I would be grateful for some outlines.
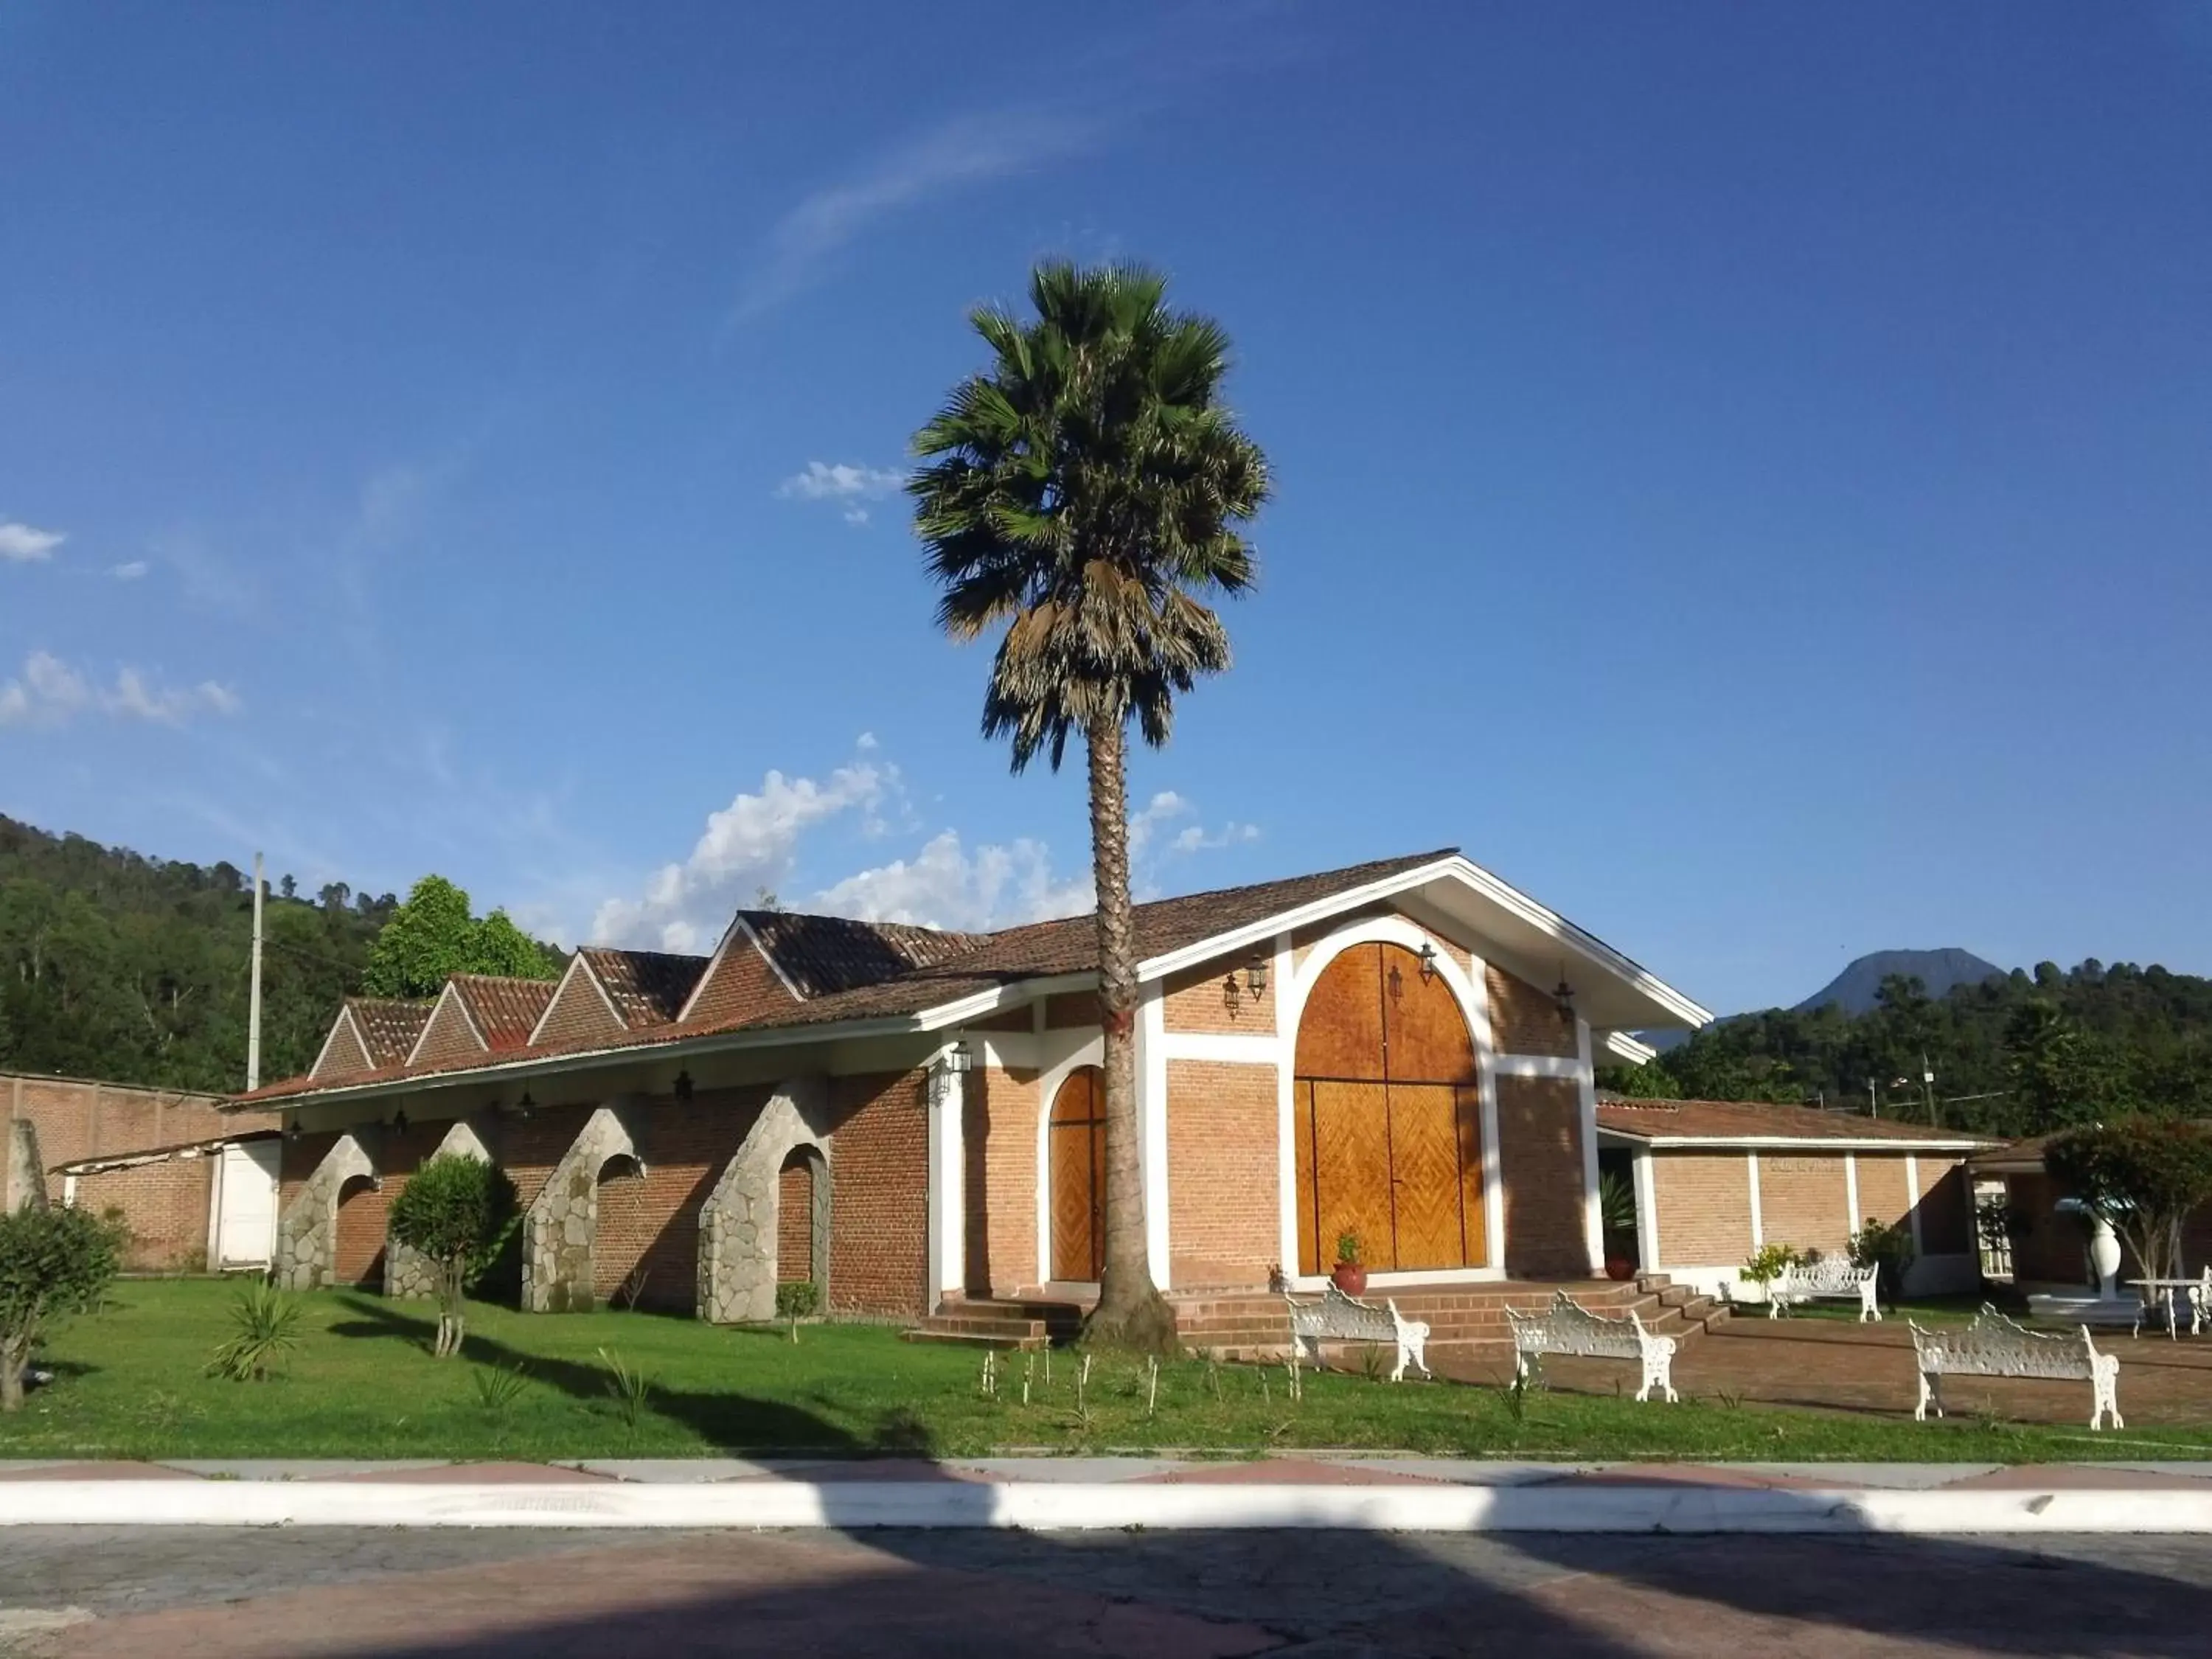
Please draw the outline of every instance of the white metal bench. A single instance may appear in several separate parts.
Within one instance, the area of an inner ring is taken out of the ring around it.
[[[1969,1326],[1930,1331],[1908,1320],[1918,1368],[1919,1395],[1915,1420],[1924,1420],[1931,1403],[1938,1418],[1942,1417],[1942,1378],[1954,1375],[2088,1381],[2093,1388],[2092,1431],[2100,1429],[2106,1416],[2115,1430],[2125,1427],[2117,1406],[2118,1356],[2099,1352],[2085,1324],[2065,1333],[2041,1334],[2031,1332],[1985,1304]]]
[[[1515,1346],[1516,1382],[1526,1382],[1535,1371],[1537,1361],[1545,1354],[1633,1359],[1640,1363],[1643,1383],[1633,1398],[1644,1402],[1656,1387],[1670,1403],[1679,1399],[1671,1383],[1671,1364],[1677,1345],[1674,1337],[1651,1334],[1634,1311],[1621,1318],[1606,1318],[1589,1312],[1560,1290],[1545,1312],[1527,1313],[1508,1307],[1506,1312]]]
[[[1396,1359],[1389,1380],[1401,1382],[1409,1362],[1425,1376],[1433,1376],[1425,1364],[1425,1349],[1431,1331],[1428,1323],[1404,1319],[1392,1299],[1380,1307],[1353,1298],[1330,1283],[1317,1303],[1301,1302],[1287,1297],[1293,1346],[1316,1368],[1322,1364],[1321,1343],[1324,1340],[1395,1344]]]
[[[1820,1298],[1855,1300],[1860,1304],[1859,1322],[1881,1322],[1883,1316],[1876,1303],[1878,1269],[1873,1267],[1857,1268],[1844,1256],[1824,1256],[1809,1262],[1791,1262],[1768,1289],[1768,1317],[1774,1318],[1789,1304]]]

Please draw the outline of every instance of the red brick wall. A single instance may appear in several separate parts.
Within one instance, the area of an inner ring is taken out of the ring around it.
[[[358,1074],[373,1069],[373,1065],[359,1037],[348,1012],[342,1007],[326,1039],[325,1046],[309,1075],[318,1079],[329,1080]]]
[[[412,1058],[416,1065],[457,1060],[484,1054],[485,1048],[470,1021],[459,996],[442,995],[426,1027]]]
[[[1096,993],[1085,991],[1057,994],[1047,998],[1045,1023],[1048,1030],[1076,1029],[1097,1026],[1101,1021],[1100,1005]]]
[[[727,1020],[776,1009],[797,1006],[795,999],[750,939],[741,935],[730,940],[729,947],[698,991],[689,1018],[694,1021]]]
[[[123,1260],[127,1272],[198,1272],[205,1268],[215,1157],[175,1158],[78,1177],[76,1200],[78,1206],[96,1216],[119,1208],[131,1233]]]
[[[1764,1241],[1832,1255],[1845,1249],[1850,1228],[1843,1153],[1760,1152],[1759,1157],[1760,1212]]]
[[[1861,1153],[1855,1156],[1859,1206],[1854,1225],[1863,1226],[1869,1218],[1887,1225],[1906,1224],[1916,1195],[1910,1191],[1905,1177],[1905,1156],[1899,1153]]]
[[[1578,1040],[1573,1018],[1562,1015],[1552,996],[1493,964],[1486,967],[1486,984],[1494,1046],[1497,1053],[1571,1058],[1578,1054]]]
[[[1510,1276],[1542,1279],[1583,1278],[1589,1275],[1578,1087],[1573,1079],[1499,1076],[1497,1082],[1500,1175],[1504,1191],[1504,1264]]]
[[[1742,1152],[1659,1152],[1652,1154],[1653,1194],[1657,1213],[1661,1267],[1739,1266],[1753,1251],[1747,1158]]]
[[[813,1177],[809,1153],[796,1149],[779,1173],[778,1200],[777,1279],[779,1282],[804,1282],[812,1279]]]
[[[595,1295],[609,1300],[633,1272],[643,1275],[636,1305],[684,1310],[696,1306],[698,1233],[701,1210],[764,1105],[769,1090],[756,1087],[702,1093],[689,1103],[657,1100],[637,1118],[646,1170],[641,1178],[626,1160],[611,1165],[601,1184],[593,1263]]]
[[[834,1142],[830,1302],[838,1312],[902,1318],[920,1317],[926,1310],[927,1187],[925,1076],[920,1068],[901,1073],[833,1078],[830,1085]]]
[[[1040,1108],[1038,1073],[979,1068],[964,1078],[963,1123],[965,1287],[973,1294],[1011,1293],[1037,1282],[1036,1208],[1038,1198],[1037,1139]],[[842,1212],[833,1206],[833,1225],[843,1231]]]
[[[1264,1285],[1280,1256],[1278,1067],[1272,1066],[1170,1060],[1167,1068],[1167,1124],[1171,1282],[1178,1288]]]
[[[349,1182],[339,1198],[334,1279],[338,1285],[370,1289],[380,1289],[388,1217],[388,1195],[365,1177]]]
[[[569,969],[544,1014],[537,1041],[546,1042],[611,1038],[623,1034],[625,1028],[611,1010],[605,998],[581,958]]]
[[[35,1126],[41,1158],[50,1171],[57,1165],[92,1157],[127,1154],[276,1127],[277,1119],[264,1114],[221,1114],[213,1097],[78,1080],[0,1073],[0,1116],[27,1119]],[[49,1198],[59,1200],[61,1177],[49,1175]]]
[[[1974,1249],[1968,1191],[1960,1159],[1923,1155],[1916,1161],[1920,1189],[1919,1212],[1921,1250],[1923,1255],[1964,1254]]]
[[[1270,979],[1263,994],[1255,999],[1248,992],[1246,968],[1255,957],[1250,952],[1222,959],[1169,977],[1163,996],[1164,1026],[1168,1030],[1270,1036],[1277,1030],[1277,1008],[1280,988]],[[1234,1016],[1230,1012],[1223,991],[1224,980],[1233,969],[1237,985],[1238,1006]],[[1272,941],[1261,953],[1272,971]]]

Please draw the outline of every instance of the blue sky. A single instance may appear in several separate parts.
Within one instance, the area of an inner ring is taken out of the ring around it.
[[[965,308],[1018,295],[1036,256],[1143,257],[1237,341],[1234,401],[1277,466],[1260,593],[1231,610],[1237,666],[1187,702],[1171,747],[1135,765],[1146,890],[1173,892],[1454,843],[1720,1010],[1797,999],[1863,950],[1960,943],[2006,964],[2096,955],[2212,973],[2212,652],[2211,8],[2004,3],[1828,8],[1111,6],[1012,26],[1000,7],[109,7],[73,0],[0,11],[0,811],[162,854],[393,890],[434,868],[559,937],[698,941],[763,884],[790,902],[981,926],[1066,904],[1087,877],[1080,775],[1016,777],[975,732],[986,657],[941,641],[893,482],[911,432],[979,356]]]

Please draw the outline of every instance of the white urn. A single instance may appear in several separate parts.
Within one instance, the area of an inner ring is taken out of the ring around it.
[[[2089,1262],[2097,1279],[2099,1297],[2113,1300],[2118,1296],[2117,1278],[2122,1261],[2122,1249],[2111,1222],[2102,1216],[2093,1216],[2090,1220]]]

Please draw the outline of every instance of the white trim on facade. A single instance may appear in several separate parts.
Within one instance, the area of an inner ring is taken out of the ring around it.
[[[1279,1036],[1180,1031],[1164,1030],[1160,1040],[1164,1057],[1169,1060],[1237,1064],[1279,1065],[1282,1046]]]
[[[1590,1076],[1587,1056],[1579,1053],[1577,1056],[1515,1054],[1495,1054],[1492,1063],[1496,1075],[1532,1079],[1583,1079]]]
[[[1750,1224],[1753,1249],[1754,1252],[1764,1248],[1765,1241],[1758,1152],[1751,1152],[1747,1154],[1747,1163]]]
[[[1632,1152],[1632,1170],[1638,1212],[1638,1268],[1650,1273],[1663,1271],[1653,1159],[1648,1149],[1638,1148]]]
[[[930,1312],[944,1297],[965,1288],[964,1076],[941,1067],[942,1055],[930,1061],[924,1074],[931,1080],[926,1091],[927,1117],[927,1266]]]
[[[1498,1077],[1495,1034],[1488,1000],[1488,963],[1483,957],[1469,952],[1471,1029],[1475,1041],[1478,1066],[1478,1112],[1482,1140],[1486,1261],[1501,1279],[1504,1275],[1504,1232],[1503,1202],[1502,1155],[1499,1147]]]
[[[1042,1028],[1035,1040],[1040,1056],[1035,1151],[1036,1190],[1036,1284],[1054,1283],[1051,1252],[1051,1207],[1052,1182],[1050,1121],[1054,1104],[1060,1089],[1074,1071],[1086,1065],[1103,1068],[1103,1033],[1094,1028],[1061,1028],[1058,1032]],[[1138,1070],[1140,1095],[1139,1117],[1142,1123],[1144,1073],[1141,1064]],[[1044,1007],[1040,999],[1036,1023],[1042,1028]],[[1063,1040],[1056,1048],[1050,1043],[1055,1035]]]
[[[1981,1142],[1949,1142],[1917,1139],[1795,1137],[1784,1135],[1659,1136],[1642,1135],[1601,1124],[1600,1133],[1620,1140],[1633,1142],[1658,1149],[1731,1149],[1858,1153],[1871,1151],[1970,1154],[1984,1146]]]
[[[1591,1275],[1595,1278],[1604,1276],[1602,1229],[1598,1193],[1599,1167],[1591,1035],[1587,1021],[1577,1018],[1577,1071],[1573,1074],[1577,1084],[1579,1131],[1583,1167],[1585,1232]]]
[[[1612,1029],[1605,1033],[1605,1047],[1609,1055],[1632,1066],[1643,1065],[1656,1058],[1659,1051],[1654,1047],[1642,1042],[1627,1031]]]
[[[1844,1156],[1846,1196],[1846,1237],[1860,1231],[1860,1205],[1856,1154],[1848,1152]]]
[[[1158,981],[1141,986],[1135,1034],[1140,1125],[1139,1151],[1145,1195],[1147,1252],[1154,1285],[1164,1291],[1171,1287],[1167,1075],[1167,1054],[1164,1041],[1164,985]]]
[[[1908,1153],[1905,1159],[1905,1170],[1909,1198],[1908,1216],[1916,1258],[1924,1254],[1922,1230],[1921,1206],[1924,1197],[1918,1181],[1917,1156]]]

